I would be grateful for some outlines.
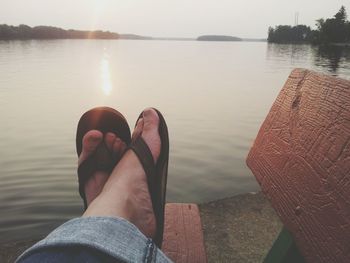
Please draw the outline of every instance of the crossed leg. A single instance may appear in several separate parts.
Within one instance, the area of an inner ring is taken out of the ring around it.
[[[110,176],[101,172],[96,173],[91,180],[88,181],[85,187],[85,192],[88,203],[88,207],[82,217],[97,216],[121,217],[136,225],[144,235],[151,238],[154,237],[156,230],[156,223],[149,191],[145,172],[138,158],[132,150],[128,150],[124,155],[112,172]],[[133,141],[140,135],[145,141],[151,150],[155,163],[160,155],[161,143],[158,132],[159,118],[157,113],[152,109],[146,109],[143,113],[143,117],[139,119],[132,136]],[[98,131],[91,131],[85,135],[83,142],[83,150],[81,156],[84,157],[95,150],[101,140],[96,140]],[[120,153],[125,150],[125,144],[119,140],[114,138],[110,138],[106,145],[113,148],[113,152]],[[108,135],[106,140],[113,135]]]

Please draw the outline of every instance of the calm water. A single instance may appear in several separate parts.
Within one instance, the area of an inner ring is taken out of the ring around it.
[[[350,50],[342,48],[320,49],[309,46],[271,45],[266,43],[230,42],[159,41],[60,40],[56,41],[26,41],[0,42],[0,181],[0,242],[37,237],[46,233],[65,220],[81,215],[82,203],[77,192],[75,137],[77,121],[83,112],[95,106],[104,105],[113,107],[125,114],[131,127],[142,109],[148,106],[158,107],[164,114],[169,125],[171,144],[168,191],[168,201],[185,202],[202,202],[258,190],[258,185],[245,164],[245,158],[263,120],[293,67],[304,67],[348,78],[350,74]]]

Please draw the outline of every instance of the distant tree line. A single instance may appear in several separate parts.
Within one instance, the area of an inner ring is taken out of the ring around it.
[[[277,43],[305,43],[320,44],[341,43],[345,43],[350,42],[350,23],[347,19],[347,14],[344,6],[342,6],[339,11],[335,14],[333,18],[324,19],[320,19],[316,20],[317,30],[312,30],[309,26],[303,25],[292,26],[284,25],[279,25],[274,28],[270,27],[268,33],[268,42]]]
[[[204,36],[200,36],[196,39],[199,41],[242,41],[242,39],[237,37],[232,36],[220,35],[202,35]]]
[[[0,27],[0,40],[26,39],[119,39],[119,34],[107,31],[91,31],[69,30],[65,30],[60,28],[47,26],[40,26],[32,27],[25,25],[13,26],[2,24]]]

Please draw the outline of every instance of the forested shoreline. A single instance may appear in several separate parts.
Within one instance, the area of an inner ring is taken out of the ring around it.
[[[290,25],[279,25],[274,28],[270,27],[268,33],[268,42],[273,43],[309,43],[319,45],[324,45],[338,43],[336,44],[345,43],[350,43],[350,23],[347,19],[347,14],[344,6],[342,6],[338,12],[332,18],[324,19],[323,18],[316,20],[316,29],[311,29],[311,27],[304,25],[288,26]]]
[[[3,24],[0,27],[0,40],[30,39],[119,39],[119,34],[107,31],[103,31],[99,30],[95,31],[68,30],[66,30],[61,28],[48,26],[40,26],[32,27],[25,25],[14,26]]]
[[[338,12],[331,18],[323,19],[323,18],[316,20],[316,29],[312,29],[310,26],[304,25],[298,25],[294,26],[286,25],[279,25],[274,27],[270,27],[268,31],[268,42],[273,43],[303,43],[320,45],[337,44],[346,44],[350,45],[350,22],[347,18],[347,14],[344,6],[342,6]],[[32,27],[22,24],[18,26],[13,26],[5,24],[0,24],[0,40],[31,39],[115,39],[124,38],[124,37],[115,32],[96,30],[98,31],[89,31],[75,30],[71,29],[67,30],[61,28],[48,26],[38,26]],[[226,36],[202,36],[197,38],[197,40],[214,40],[239,41],[242,39]],[[138,35],[138,38],[131,38],[134,39],[144,39]]]

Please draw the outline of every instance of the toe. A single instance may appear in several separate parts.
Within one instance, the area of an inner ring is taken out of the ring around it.
[[[159,117],[157,113],[154,109],[150,108],[148,108],[143,111],[143,123],[142,137],[145,141],[149,147],[152,153],[154,161],[156,162],[157,161],[160,154],[161,146],[161,142],[158,129],[159,129]]]
[[[126,145],[124,141],[123,141],[119,138],[117,137],[114,142],[113,147],[113,155],[115,159],[120,159],[121,155],[122,156],[126,149]]]
[[[108,150],[113,151],[113,149],[114,143],[117,137],[114,133],[109,132],[107,133],[106,134],[104,140],[106,147],[107,145]]]
[[[82,142],[82,151],[79,157],[78,163],[80,164],[83,160],[85,160],[88,156],[94,152],[103,139],[103,134],[99,131],[95,130],[91,130],[84,135]]]
[[[156,131],[158,130],[159,122],[159,117],[156,111],[152,108],[148,108],[143,111],[143,115],[144,123],[143,129],[145,132],[148,131]]]
[[[140,118],[137,123],[135,128],[133,132],[132,139],[133,141],[139,137],[140,136],[141,136],[144,124],[143,118]]]

